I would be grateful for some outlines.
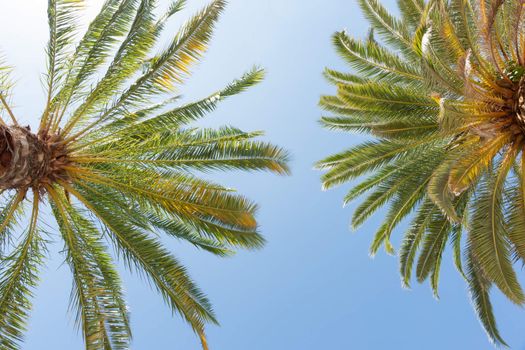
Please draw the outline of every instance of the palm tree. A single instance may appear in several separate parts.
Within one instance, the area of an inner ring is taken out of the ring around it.
[[[338,52],[353,67],[353,74],[327,69],[325,75],[337,88],[337,95],[321,97],[321,106],[334,115],[322,118],[322,124],[329,129],[364,133],[374,138],[317,163],[318,168],[327,170],[322,179],[324,188],[328,189],[355,179],[362,180],[344,197],[345,204],[366,194],[365,198],[353,213],[352,224],[355,229],[381,207],[388,206],[384,219],[376,233],[370,250],[372,255],[383,245],[390,254],[395,251],[390,239],[393,231],[408,215],[413,219],[404,236],[399,253],[402,284],[409,286],[414,268],[417,281],[429,280],[436,296],[443,252],[449,242],[452,247],[455,265],[467,282],[475,309],[491,340],[499,344],[505,344],[498,331],[488,293],[494,285],[515,304],[524,305],[525,295],[512,265],[525,260],[525,65],[524,0],[509,1],[499,0],[398,0],[401,18],[393,17],[378,0],[358,0],[360,6],[371,26],[370,34],[363,40],[352,39],[345,31],[334,34],[333,40]]]
[[[263,72],[255,68],[223,89],[195,102],[181,104],[174,90],[190,75],[190,68],[203,54],[211,37],[214,26],[225,6],[225,0],[215,0],[187,22],[163,51],[153,53],[154,45],[171,17],[182,9],[185,1],[177,0],[158,18],[155,0],[107,0],[78,43],[74,42],[77,35],[76,21],[84,4],[83,0],[49,0],[48,10],[50,37],[47,49],[48,71],[45,80],[47,98],[37,132],[21,126],[9,104],[11,88],[10,69],[2,62],[0,69],[2,111],[11,122],[0,121],[0,186],[3,205],[0,217],[0,236],[2,243],[2,267],[0,279],[0,348],[19,350],[31,308],[31,297],[38,282],[48,243],[42,227],[49,220],[41,215],[44,206],[49,203],[64,245],[65,259],[71,270],[73,278],[72,300],[87,349],[128,349],[131,336],[130,324],[119,275],[107,246],[113,246],[117,256],[129,269],[146,278],[171,309],[189,323],[206,349],[205,324],[217,322],[208,300],[191,279],[183,266],[163,245],[156,235],[160,232],[219,256],[231,255],[236,248],[254,249],[264,245],[254,218],[256,205],[229,189],[199,178],[198,174],[204,171],[236,169],[247,170],[267,170],[280,174],[287,174],[287,153],[280,148],[254,139],[261,132],[244,132],[232,127],[224,127],[217,130],[193,128],[187,125],[213,111],[222,100],[239,93],[262,80]]]

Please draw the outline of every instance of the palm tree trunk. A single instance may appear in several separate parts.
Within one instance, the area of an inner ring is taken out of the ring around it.
[[[40,139],[27,128],[16,126],[0,126],[0,189],[11,189],[26,188],[32,186],[36,186],[40,180],[44,179],[49,170],[50,161],[52,153],[48,144]]]

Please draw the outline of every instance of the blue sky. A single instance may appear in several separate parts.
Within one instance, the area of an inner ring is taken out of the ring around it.
[[[266,81],[252,90],[225,103],[202,123],[209,127],[230,124],[245,130],[266,130],[264,138],[287,148],[293,155],[293,177],[279,177],[264,173],[248,174],[243,173],[209,174],[216,180],[235,188],[260,204],[259,220],[268,244],[264,251],[242,252],[230,259],[219,259],[177,242],[165,241],[186,266],[213,302],[222,327],[212,327],[208,330],[212,350],[285,350],[356,349],[375,350],[492,349],[472,311],[463,282],[454,269],[449,253],[444,260],[440,302],[434,299],[428,285],[413,285],[411,292],[401,288],[397,259],[381,253],[374,260],[368,257],[368,245],[382,213],[375,216],[357,232],[351,233],[348,223],[353,207],[342,208],[342,198],[348,186],[327,192],[320,191],[319,173],[311,166],[316,160],[363,140],[361,136],[328,132],[320,128],[317,122],[322,113],[317,106],[319,95],[333,91],[320,75],[325,66],[345,68],[332,49],[330,37],[334,31],[345,28],[356,36],[364,35],[367,28],[355,0],[232,0],[217,29],[211,49],[182,91],[187,98],[203,96],[221,87],[257,63],[269,71]],[[45,0],[19,0],[15,2],[3,1],[0,7],[0,44],[10,63],[16,67],[16,112],[28,123],[33,125],[42,109],[43,95],[39,80],[44,67],[44,48],[47,38]],[[59,252],[61,245],[56,243],[51,251],[41,285],[38,291],[25,349],[81,349],[81,335],[74,329],[73,315],[67,312],[71,281],[68,268]],[[123,273],[134,329],[134,350],[160,349],[199,350],[197,339],[178,316],[173,317],[157,295],[136,276]],[[522,312],[496,294],[494,301],[501,330],[513,349],[525,349]],[[188,10],[179,15],[180,20],[207,2],[202,0],[190,0]],[[92,15],[102,0],[88,0]],[[394,0],[385,1],[393,9]]]

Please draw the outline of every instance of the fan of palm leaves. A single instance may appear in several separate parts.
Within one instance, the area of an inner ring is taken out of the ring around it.
[[[333,40],[339,53],[353,68],[352,74],[326,69],[325,75],[337,88],[337,95],[322,97],[320,105],[334,115],[322,118],[322,124],[329,129],[362,133],[373,136],[371,140],[329,157],[318,163],[318,168],[327,170],[322,179],[325,190],[355,179],[362,179],[346,196],[345,203],[366,195],[352,217],[352,224],[355,229],[381,207],[388,206],[385,218],[375,235],[371,248],[372,255],[383,245],[389,253],[395,252],[390,238],[395,228],[412,213],[412,222],[404,237],[399,253],[402,282],[408,287],[414,270],[418,282],[429,279],[436,296],[443,252],[449,243],[452,247],[455,264],[467,282],[476,311],[491,340],[499,344],[505,344],[498,331],[489,297],[490,287],[495,286],[516,305],[524,305],[525,296],[514,268],[515,263],[522,263],[525,258],[525,156],[525,7],[525,0],[397,0],[402,18],[392,16],[378,0],[358,0],[372,28],[366,40],[355,40],[344,32],[335,33]]]
[[[39,214],[48,203],[63,241],[65,258],[73,276],[72,300],[87,349],[128,349],[131,336],[130,323],[119,276],[107,247],[114,247],[117,257],[131,270],[144,277],[161,294],[167,305],[189,323],[206,349],[205,324],[217,322],[209,301],[193,282],[180,262],[162,245],[156,233],[163,233],[219,256],[231,255],[236,248],[254,249],[264,245],[254,218],[256,205],[229,189],[199,178],[199,172],[214,170],[267,170],[280,174],[287,173],[287,153],[278,147],[254,139],[260,132],[244,132],[230,126],[216,130],[192,128],[187,125],[213,111],[219,102],[243,91],[261,80],[264,72],[255,68],[223,89],[195,102],[179,104],[177,89],[190,74],[190,68],[204,54],[217,20],[225,5],[224,0],[215,0],[184,24],[165,49],[155,54],[154,46],[169,19],[183,8],[184,1],[175,1],[159,17],[156,0],[108,0],[77,43],[77,21],[84,5],[83,0],[49,0],[48,10],[50,37],[47,49],[48,71],[45,77],[47,99],[36,133],[20,125],[10,104],[11,83],[9,66],[0,63],[1,111],[5,118],[0,123],[0,183],[2,206],[0,217],[0,237],[2,244],[0,283],[0,348],[5,349],[20,349],[31,306],[31,298],[38,281],[48,242],[43,230],[48,218]]]

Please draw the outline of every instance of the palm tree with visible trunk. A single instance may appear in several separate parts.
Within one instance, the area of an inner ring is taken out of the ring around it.
[[[326,77],[338,88],[335,95],[322,97],[320,105],[334,115],[322,117],[322,124],[329,129],[371,135],[372,139],[320,161],[316,166],[327,171],[322,178],[324,188],[328,189],[356,179],[360,180],[345,197],[345,204],[364,196],[363,202],[357,206],[352,219],[353,228],[359,227],[378,209],[387,206],[384,218],[374,237],[371,249],[372,256],[383,245],[390,254],[394,252],[391,236],[394,230],[409,216],[412,220],[404,236],[399,253],[402,284],[408,287],[414,273],[419,283],[429,279],[436,297],[443,253],[447,245],[451,246],[456,267],[468,284],[474,307],[491,340],[498,344],[505,344],[498,330],[489,297],[491,287],[496,286],[513,304],[524,305],[525,296],[513,266],[525,260],[525,31],[525,0],[397,0],[401,18],[391,15],[379,0],[358,0],[371,27],[370,34],[364,40],[356,40],[343,31],[335,34],[333,40],[338,52],[353,68],[352,73],[326,69]]]
[[[254,217],[256,205],[230,189],[200,178],[202,171],[237,169],[244,170],[267,170],[279,174],[288,173],[286,152],[280,148],[254,139],[261,132],[244,132],[231,126],[212,130],[188,126],[214,110],[220,102],[258,83],[263,77],[262,70],[254,69],[224,88],[200,100],[182,104],[175,90],[189,77],[191,66],[198,61],[205,51],[225,1],[215,0],[183,25],[165,49],[155,53],[154,46],[169,20],[183,8],[184,0],[175,1],[158,17],[156,0],[108,0],[77,43],[77,20],[84,5],[84,0],[49,0],[48,10],[50,37],[47,49],[48,69],[45,79],[47,97],[38,129],[34,132],[20,124],[10,104],[11,87],[10,69],[4,62],[0,66],[0,99],[3,118],[0,122],[0,184],[1,198],[0,231],[2,268],[0,272],[0,349],[20,349],[31,308],[31,297],[37,284],[49,241],[44,232],[49,218],[40,214],[45,206],[49,205],[64,246],[65,259],[73,275],[72,301],[87,349],[128,349],[131,337],[130,322],[119,275],[107,247],[113,246],[117,257],[127,268],[144,277],[162,296],[168,307],[190,324],[206,349],[205,325],[216,321],[210,302],[194,283],[183,266],[159,240],[158,232],[186,242],[218,256],[230,256],[236,248],[255,249],[264,245]]]

